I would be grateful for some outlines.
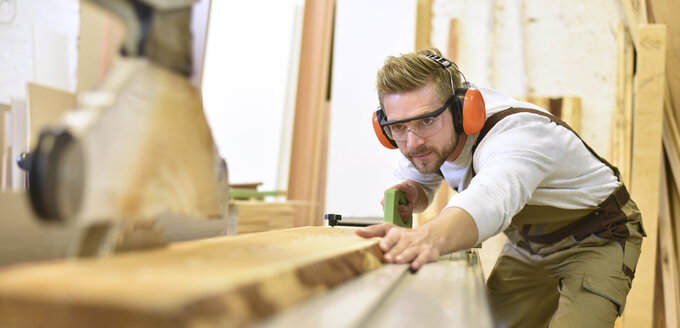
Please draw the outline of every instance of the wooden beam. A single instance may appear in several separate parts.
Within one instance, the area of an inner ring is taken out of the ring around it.
[[[458,48],[459,50],[460,21],[454,18],[449,20],[449,28],[448,49],[446,54],[447,58],[456,63],[458,63],[458,59],[457,57],[459,53]]]
[[[4,190],[7,186],[6,182],[7,176],[6,159],[7,155],[6,132],[5,128],[6,126],[6,113],[0,110],[0,190]]]
[[[306,1],[304,13],[295,113],[294,117],[290,168],[288,184],[288,199],[309,202],[314,205],[296,207],[295,222],[296,226],[319,225],[323,222],[323,207],[325,203],[326,171],[330,103],[328,97],[329,90],[330,66],[334,4],[333,0],[322,0],[318,1]]]
[[[623,181],[626,185],[630,185],[630,173],[632,142],[632,88],[634,59],[633,54],[634,49],[629,35],[625,30],[624,24],[620,21],[617,31],[617,55],[616,106],[612,116],[611,132],[609,152],[609,158],[614,166],[619,168]]]
[[[432,4],[432,0],[417,0],[416,22],[415,45],[415,50],[418,51],[431,47],[431,36]]]
[[[248,233],[284,229],[294,227],[294,205],[288,202],[243,201],[231,201],[231,209],[235,211],[238,218],[237,229],[237,233]]]
[[[0,271],[0,325],[20,327],[32,326],[51,327],[226,327],[247,325],[324,291],[362,273],[380,267],[382,254],[377,245],[378,239],[361,239],[351,229],[307,227],[303,228],[209,239],[175,244],[162,249],[87,260],[56,262],[10,268]]]
[[[680,76],[680,22],[677,18],[677,13],[680,13],[680,1],[674,0],[651,0],[651,7],[647,8],[654,23],[665,24],[667,28],[666,63],[666,72],[667,82],[670,87],[670,91],[666,96],[670,98],[671,107],[676,113],[678,117],[680,113]],[[680,120],[680,117],[675,118]]]
[[[643,24],[648,24],[646,3],[645,0],[619,0],[619,4],[621,12],[632,39],[637,48],[639,45],[639,36],[638,27]]]
[[[670,209],[669,198],[671,196],[668,189],[668,184],[673,184],[672,180],[667,179],[667,174],[666,163],[663,163],[661,172],[660,195],[659,220],[659,234],[658,253],[661,272],[661,281],[656,285],[662,287],[665,319],[664,317],[665,327],[678,327],[678,314],[680,311],[680,295],[678,269],[678,259],[673,239],[674,237],[672,225],[672,214]]]
[[[656,260],[656,251],[658,224],[660,168],[662,155],[661,150],[663,99],[666,30],[664,25],[641,25],[638,30],[639,44],[637,51],[637,67],[633,124],[633,154],[631,180],[631,195],[639,207],[648,236],[642,244],[642,252],[637,266],[635,280],[629,295],[623,322],[625,327],[652,327],[653,297],[655,278],[654,271]]]

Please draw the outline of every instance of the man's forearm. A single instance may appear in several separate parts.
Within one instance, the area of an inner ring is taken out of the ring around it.
[[[467,212],[460,208],[456,207],[446,207],[437,217],[420,227],[428,230],[435,240],[435,246],[439,251],[440,254],[445,254],[456,251],[473,247],[476,243],[478,238],[478,232],[476,224],[471,216]]]

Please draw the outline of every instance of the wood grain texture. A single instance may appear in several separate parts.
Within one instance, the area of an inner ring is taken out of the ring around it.
[[[647,14],[647,9],[645,0],[619,0],[619,4],[630,34],[636,47],[639,45],[639,36],[638,27],[642,24],[648,23]]]
[[[654,23],[665,24],[667,28],[666,51],[666,74],[667,82],[670,87],[670,92],[665,96],[670,98],[670,102],[671,106],[676,113],[680,113],[680,23],[677,18],[677,13],[680,13],[680,1],[674,0],[647,0],[652,3],[648,11],[651,15]]]
[[[295,207],[292,203],[282,202],[246,201],[232,201],[232,210],[236,211],[238,217],[237,234],[246,233],[259,232],[289,228],[294,228],[294,219]]]
[[[633,153],[631,179],[631,195],[640,209],[647,236],[642,245],[642,252],[637,266],[635,280],[629,295],[623,319],[624,327],[652,327],[653,301],[658,228],[660,168],[662,155],[662,127],[663,99],[665,76],[665,52],[666,30],[664,25],[641,25],[638,31],[639,41],[637,51],[637,71],[635,85],[635,94],[633,124]]]
[[[334,6],[333,0],[305,1],[304,17],[299,65],[298,82],[293,129],[288,186],[288,199],[293,200],[310,202],[311,206],[300,206],[296,208],[295,221],[296,226],[321,225],[323,218],[323,205],[325,201],[328,134],[330,104],[328,99],[332,34]]]
[[[661,172],[659,219],[659,238],[658,261],[662,284],[657,283],[657,287],[661,286],[663,293],[663,307],[665,315],[663,319],[665,323],[666,327],[678,327],[678,317],[680,301],[680,295],[678,269],[678,259],[673,238],[673,228],[672,226],[673,218],[670,207],[668,185],[675,183],[671,180],[667,179],[667,171],[665,162]]]
[[[431,39],[432,5],[432,0],[417,0],[416,6],[416,16],[415,47],[415,51],[419,51],[431,47]]]
[[[626,31],[623,23],[620,22],[617,29],[617,39],[616,106],[612,116],[612,122],[609,153],[609,158],[612,164],[619,168],[623,181],[626,185],[630,185],[630,168],[632,157],[632,88],[633,84],[634,48],[630,36]]]
[[[302,228],[211,239],[175,244],[164,249],[86,260],[49,263],[11,268],[0,271],[0,326],[71,327],[218,327],[240,326],[253,322],[327,289],[359,274],[380,267],[382,255],[375,239],[368,240],[357,237],[352,230],[335,228],[308,227]]]
[[[8,151],[7,150],[6,138],[5,137],[6,133],[5,129],[6,123],[6,113],[0,109],[0,190],[4,190],[7,186],[6,179],[7,181],[7,169],[6,165],[7,161],[6,159]]]
[[[93,116],[94,123],[82,136],[85,158],[85,187],[87,191],[79,216],[84,220],[107,218],[139,220],[150,220],[166,214],[195,218],[222,217],[229,199],[224,196],[228,187],[219,180],[219,160],[211,132],[204,115],[200,95],[196,89],[184,78],[167,70],[142,60],[131,59],[118,61],[111,74],[101,83],[100,94],[116,99],[114,103],[101,104],[86,97],[78,104],[83,112]]]

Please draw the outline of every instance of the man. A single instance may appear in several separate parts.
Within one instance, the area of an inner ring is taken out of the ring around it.
[[[468,248],[504,231],[508,240],[487,282],[492,309],[498,326],[546,327],[612,327],[616,317],[621,315],[632,281],[644,233],[639,212],[620,180],[617,170],[594,152],[563,122],[534,105],[518,101],[487,88],[477,88],[462,81],[460,71],[434,48],[387,59],[376,77],[380,108],[374,121],[377,134],[385,146],[397,146],[403,155],[394,174],[401,180],[393,188],[403,190],[409,202],[398,209],[404,219],[426,208],[442,181],[459,191],[437,217],[415,229],[405,229],[386,223],[357,230],[358,235],[364,237],[382,237],[380,244],[386,263],[410,263],[415,270],[446,253]]]

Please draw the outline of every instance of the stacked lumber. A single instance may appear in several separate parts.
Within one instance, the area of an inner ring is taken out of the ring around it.
[[[680,42],[680,24],[671,16],[680,10],[678,1],[660,0],[643,1],[619,0],[624,18],[618,30],[617,81],[617,106],[613,116],[610,150],[610,159],[620,170],[640,210],[648,237],[643,242],[642,251],[622,322],[623,327],[679,327],[678,311],[680,302],[678,257],[680,216],[680,199],[678,195],[680,184],[680,133],[678,129],[680,110],[677,106],[680,100],[680,56],[677,52]]]
[[[288,202],[245,201],[234,200],[230,202],[230,215],[238,215],[237,233],[248,233],[290,228],[295,226],[294,218],[295,208],[292,203]]]
[[[378,247],[376,239],[363,239],[355,235],[353,230],[336,228],[308,227],[279,231],[208,239],[174,244],[165,248],[141,252],[124,253],[109,257],[84,260],[51,262],[0,269],[0,326],[9,327],[238,327],[250,324],[363,273],[381,266],[382,253]]]

